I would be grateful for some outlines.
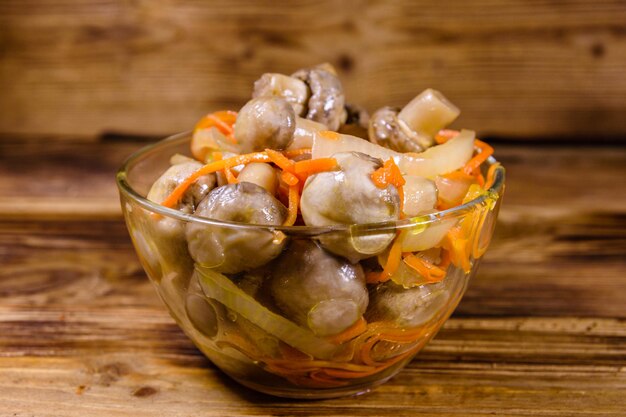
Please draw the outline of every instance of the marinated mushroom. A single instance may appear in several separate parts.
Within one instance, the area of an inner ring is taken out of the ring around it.
[[[421,152],[434,144],[434,137],[438,132],[456,119],[460,113],[459,109],[439,92],[428,88],[418,95],[400,110],[390,107],[384,107],[375,112],[370,120],[369,129],[370,141],[400,152]]]
[[[173,165],[154,182],[147,195],[147,199],[154,202],[159,203],[163,202],[171,193],[180,184],[193,173],[203,166],[198,161],[187,161]],[[190,186],[183,195],[179,207],[184,212],[191,213],[201,200],[215,187],[216,179],[214,174],[209,174],[201,177]]]
[[[287,252],[275,261],[269,283],[270,292],[277,305],[286,317],[303,326],[308,327],[317,335],[325,336],[339,333],[352,325],[360,318],[367,308],[368,298],[363,270],[359,264],[352,264],[327,252],[312,241],[302,240],[293,240]]]
[[[274,73],[265,73],[254,84],[254,88],[252,98],[273,96],[283,98],[293,107],[294,111],[297,116],[302,116],[306,113],[307,103],[309,96],[309,89],[306,83],[300,79],[282,74]]]
[[[267,263],[280,254],[285,243],[283,234],[260,228],[235,228],[231,226],[207,225],[199,223],[189,223],[186,228],[186,236],[191,257],[200,265],[225,273],[236,273],[258,267]],[[287,217],[287,210],[280,202],[264,189],[256,184],[243,182],[236,184],[230,184],[214,189],[199,205],[195,213],[198,216],[218,220],[261,225],[281,225]]]
[[[377,144],[399,152],[420,152],[431,145],[431,139],[422,135],[410,131],[405,124],[401,124],[397,118],[398,110],[391,107],[383,107],[375,112],[372,116],[369,122],[369,135],[370,141]]]
[[[158,266],[161,271],[163,291],[174,292],[186,286],[189,273],[193,266],[188,254],[184,228],[184,222],[175,218],[166,216],[152,217],[145,213],[134,232],[135,244],[144,245],[149,242],[154,243],[152,249],[142,252],[152,254],[154,259],[148,260],[154,267]],[[147,195],[148,200],[160,203],[181,183],[191,174],[203,166],[198,161],[185,161],[180,158],[176,158],[182,161],[167,169],[153,184]],[[186,213],[191,213],[203,198],[215,187],[216,181],[215,175],[209,174],[199,177],[185,192],[177,208]]]
[[[320,173],[309,178],[303,190],[300,203],[302,215],[305,223],[310,226],[348,225],[372,223],[397,220],[400,213],[400,199],[398,191],[393,185],[382,188],[377,187],[371,179],[371,174],[383,165],[380,160],[358,152],[342,152],[334,155],[340,170]],[[393,232],[384,231],[374,234],[346,236],[346,232],[330,233],[320,237],[320,241],[327,250],[345,257],[353,262],[372,256],[384,251],[395,235]]]
[[[296,127],[295,114],[293,109],[287,101],[278,97],[258,97],[251,100],[242,108],[238,114],[234,129],[234,135],[242,153],[261,151],[267,148],[278,150],[285,149],[291,141]]]
[[[443,306],[449,298],[449,293],[442,283],[418,286],[411,288],[405,288],[390,281],[375,286],[369,293],[370,303],[365,316],[368,322],[381,321],[390,321],[401,327],[416,327],[432,319],[437,312],[442,311]]]
[[[321,65],[316,67],[299,70],[290,76],[304,81],[312,92],[307,104],[307,109],[306,118],[326,125],[329,130],[337,130],[341,124],[345,122],[347,116],[344,107],[345,103],[345,99],[342,85],[331,66],[327,65]]]

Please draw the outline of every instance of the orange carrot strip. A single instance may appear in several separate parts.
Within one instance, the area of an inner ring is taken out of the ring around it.
[[[235,122],[237,117],[237,112],[229,111],[216,111],[218,112],[211,113],[205,116],[198,121],[194,129],[194,130],[203,129],[207,129],[211,127],[215,127],[222,133],[227,136],[232,137],[234,130],[232,126]]]
[[[382,167],[378,169],[371,174],[371,178],[375,185],[380,188],[385,188],[390,184],[396,187],[402,187],[406,182],[404,179],[400,170],[392,158],[389,158]]]
[[[236,177],[232,171],[228,168],[226,168],[221,171],[223,172],[226,179],[229,184],[233,184],[238,183],[238,181]],[[214,161],[222,160],[224,155],[220,152],[214,152],[212,153]]]
[[[299,183],[299,179],[295,175],[288,171],[283,171],[281,174],[281,178],[286,184],[290,186],[294,186],[298,184]]]
[[[293,173],[295,163],[282,154],[281,152],[270,149],[265,149],[265,152],[273,163],[283,170]]]
[[[400,239],[396,238],[393,244],[392,244],[387,262],[383,270],[383,275],[385,276],[385,280],[388,280],[397,270],[400,264],[401,258],[401,253],[402,248]]]
[[[493,154],[494,150],[491,146],[484,142],[476,139],[474,144],[482,151],[469,160],[463,168],[463,171],[469,175],[472,175],[473,172],[478,169],[483,162],[486,161],[489,156]]]
[[[463,231],[461,227],[455,226],[446,235],[444,245],[450,252],[450,257],[451,263],[467,272],[471,269],[470,260],[470,254],[468,250],[468,239]],[[464,219],[468,221],[468,218]]]
[[[232,134],[234,130],[232,126],[227,124],[219,118],[214,114],[210,114],[206,118],[214,122],[216,127],[223,133],[227,135],[228,135]]]
[[[289,186],[289,197],[288,216],[284,223],[285,226],[290,226],[294,224],[297,218],[299,202],[300,197],[299,194],[299,188],[297,184]]]
[[[468,174],[461,168],[461,169],[456,170],[443,175],[441,176],[443,177],[452,180],[473,180],[474,178],[472,175]]]
[[[313,149],[309,148],[298,148],[300,149],[295,149],[282,151],[283,155],[284,155],[288,158],[292,158],[305,154],[311,154]]]
[[[501,165],[499,163],[495,163],[489,167],[487,174],[487,178],[484,187],[486,189],[488,189],[492,187],[495,181],[495,173],[496,169]]]
[[[234,184],[238,183],[238,180],[234,173],[233,173],[231,169],[227,168],[225,170],[224,168],[224,173],[227,180],[228,184]]]
[[[367,321],[362,317],[358,320],[351,326],[342,332],[338,334],[328,337],[327,340],[335,344],[341,344],[345,342],[353,339],[363,333],[367,330]]]
[[[266,153],[262,152],[249,153],[251,154],[238,155],[233,157],[212,162],[202,167],[193,173],[174,189],[172,192],[161,204],[166,207],[172,207],[178,203],[189,186],[201,176],[228,168],[243,164],[247,164],[253,162],[269,162],[269,158]]]
[[[299,175],[311,175],[317,173],[336,169],[338,165],[336,158],[316,158],[318,159],[313,159],[296,162],[294,166],[294,172]]]
[[[391,277],[397,270],[399,268],[402,257],[402,251],[401,240],[396,237],[390,249],[388,257],[382,272],[378,273],[372,272],[366,275],[366,282],[371,283],[384,282],[390,279]]]
[[[442,129],[444,130],[440,130],[435,136],[435,139],[436,143],[440,144],[444,143],[453,138],[457,136],[460,132],[456,130],[446,129]]]
[[[439,282],[445,278],[446,272],[435,265],[413,254],[411,254],[403,259],[404,263],[419,273],[426,280],[431,283]]]

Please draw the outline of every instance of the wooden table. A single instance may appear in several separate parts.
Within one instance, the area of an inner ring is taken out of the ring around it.
[[[507,192],[493,244],[459,308],[434,341],[400,374],[385,385],[362,397],[310,402],[277,399],[250,391],[232,382],[203,357],[169,317],[137,261],[120,214],[113,175],[123,158],[143,143],[130,140],[106,140],[90,143],[66,141],[13,141],[8,136],[0,142],[0,416],[197,416],[270,415],[380,416],[453,415],[625,416],[626,404],[626,149],[616,146],[588,147],[496,144],[497,154],[508,170]]]

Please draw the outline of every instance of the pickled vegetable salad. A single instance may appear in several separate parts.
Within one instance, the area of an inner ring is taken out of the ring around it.
[[[147,198],[164,206],[211,219],[269,226],[322,226],[355,225],[411,219],[415,226],[372,234],[345,236],[321,235],[314,240],[290,239],[286,230],[244,229],[236,233],[200,224],[187,224],[185,234],[189,253],[196,264],[196,275],[206,297],[217,301],[277,340],[279,353],[267,354],[249,338],[224,335],[217,345],[235,348],[270,372],[285,377],[294,384],[315,387],[335,387],[379,372],[407,358],[420,349],[445,317],[435,317],[436,308],[449,299],[444,283],[451,270],[469,272],[473,259],[481,257],[487,244],[472,237],[485,221],[485,211],[477,210],[461,219],[445,220],[429,225],[428,214],[454,207],[487,193],[494,180],[495,165],[484,168],[493,149],[468,130],[446,130],[447,125],[457,118],[460,111],[437,91],[426,89],[401,109],[384,107],[369,117],[364,110],[346,104],[340,82],[331,66],[323,65],[291,74],[264,74],[254,85],[253,97],[239,112],[221,111],[203,116],[194,129],[189,157],[175,155],[171,167],[154,184]],[[249,273],[261,278],[252,291],[243,283]]]

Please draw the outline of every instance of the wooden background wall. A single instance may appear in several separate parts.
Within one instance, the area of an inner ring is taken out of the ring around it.
[[[204,112],[221,108],[238,108],[249,96],[252,81],[264,71],[286,72],[327,60],[338,67],[350,101],[364,103],[370,110],[385,104],[401,105],[424,87],[440,89],[464,111],[458,125],[478,129],[482,134],[531,139],[578,136],[613,137],[626,135],[626,0],[493,0],[387,1],[301,0],[286,2],[263,0],[0,0],[0,135],[15,137],[60,136],[89,139],[105,133],[160,135],[188,129]]]

